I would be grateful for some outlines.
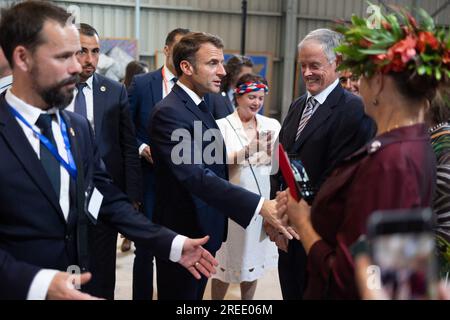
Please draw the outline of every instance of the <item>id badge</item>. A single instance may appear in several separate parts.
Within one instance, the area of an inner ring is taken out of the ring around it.
[[[103,199],[103,196],[97,188],[91,185],[90,185],[86,192],[85,203],[85,211],[88,217],[95,226],[97,223],[98,217],[102,203]]]

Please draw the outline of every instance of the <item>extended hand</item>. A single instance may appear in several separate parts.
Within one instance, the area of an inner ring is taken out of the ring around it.
[[[87,283],[91,278],[91,273],[84,273],[80,275],[76,275],[70,274],[66,272],[58,272],[55,276],[50,284],[47,294],[46,300],[101,300],[88,294],[82,292],[76,289],[74,285],[75,285],[78,280],[80,285]]]
[[[276,229],[266,222],[263,223],[264,228],[270,239],[270,240],[274,242],[279,249],[287,253],[288,251],[288,241],[289,241],[284,235],[279,233]]]
[[[289,192],[289,188],[284,191],[278,193],[276,198],[277,202],[277,215],[280,216],[287,217],[289,222],[294,228],[294,230],[298,233],[301,228],[307,224],[310,224],[310,215],[311,209],[309,205],[302,199],[298,202],[293,199]]]
[[[145,158],[147,162],[148,161],[151,164],[153,164],[153,160],[151,150],[149,146],[147,146],[142,150],[141,155],[141,156]]]
[[[266,222],[272,226],[279,232],[283,234],[286,238],[291,239],[293,238],[286,228],[286,227],[278,217],[276,214],[277,212],[276,205],[276,201],[274,200],[264,200],[264,202],[260,212]]]
[[[209,278],[209,277],[216,272],[215,268],[218,264],[217,260],[207,250],[202,247],[209,240],[209,236],[206,236],[200,239],[193,239],[187,238],[184,244],[183,249],[182,255],[179,263],[189,271],[196,279],[200,279],[201,277],[200,273]]]

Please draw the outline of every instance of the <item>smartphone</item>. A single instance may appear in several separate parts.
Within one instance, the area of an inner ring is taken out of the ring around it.
[[[272,138],[272,135],[273,131],[271,130],[264,130],[260,131],[259,135],[259,139],[262,140],[266,140],[268,143],[271,142]]]
[[[272,135],[274,131],[270,130],[263,130],[259,132],[259,138],[260,146],[265,149],[257,150],[259,151],[263,151],[269,156],[273,155],[272,154]]]
[[[393,300],[418,300],[437,299],[438,272],[435,251],[434,218],[431,209],[427,208],[375,211],[368,221],[368,233],[369,247],[373,265],[379,270],[380,284],[386,295]]]

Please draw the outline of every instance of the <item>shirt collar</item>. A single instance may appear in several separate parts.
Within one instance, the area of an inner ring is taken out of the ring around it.
[[[229,89],[227,92],[227,95],[230,101],[230,103],[231,101],[233,105],[234,103],[233,104],[234,99],[234,95],[235,91],[233,89]]]
[[[330,93],[335,89],[339,82],[339,79],[336,79],[336,80],[321,92],[318,94],[314,96],[311,93],[307,92],[307,101],[312,95],[316,101],[317,101],[322,105],[325,101]]]
[[[165,80],[169,81],[174,80],[172,79],[177,77],[170,71],[168,67],[164,64],[163,69],[164,67],[164,74],[166,79]]]
[[[11,75],[7,76],[6,76],[2,78],[0,78],[0,89],[6,86],[11,85],[11,84],[13,80],[13,76]]]
[[[94,75],[93,75],[87,79],[85,83],[87,84],[87,89],[88,87],[91,91],[93,87],[93,81]]]
[[[13,94],[9,88],[5,95],[5,99],[8,104],[15,109],[18,113],[22,115],[25,120],[31,125],[35,125],[36,122],[41,114],[57,114],[57,120],[59,123],[59,113],[57,108],[52,108],[48,110],[43,110],[28,104]]]
[[[180,81],[177,82],[177,83],[189,96],[194,102],[197,106],[204,100],[201,98],[193,91],[186,86]]]
[[[239,116],[237,108],[236,109],[231,115],[229,118],[231,121],[235,129],[242,129],[244,128],[241,120]],[[261,131],[261,116],[260,114],[256,114],[255,117],[256,125],[256,129],[258,132]]]

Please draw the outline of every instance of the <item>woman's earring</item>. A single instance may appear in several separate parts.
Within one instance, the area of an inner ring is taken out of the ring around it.
[[[372,103],[374,106],[378,106],[379,102],[377,98],[375,98],[372,102]]]

